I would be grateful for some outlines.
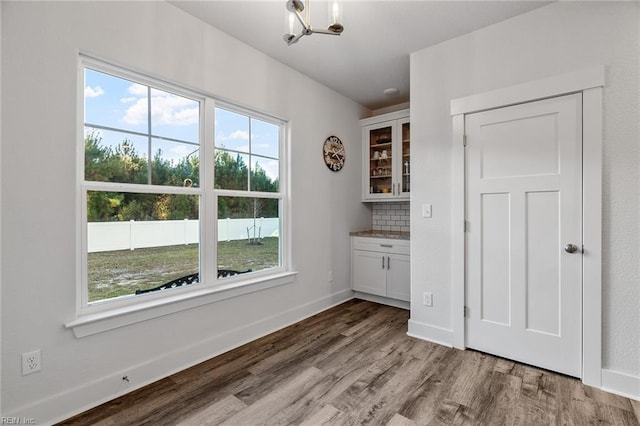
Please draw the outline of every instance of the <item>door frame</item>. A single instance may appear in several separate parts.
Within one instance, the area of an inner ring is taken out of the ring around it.
[[[602,96],[605,79],[605,68],[600,66],[460,98],[451,101],[450,112],[453,127],[452,170],[452,272],[452,315],[453,347],[465,349],[465,319],[464,315],[466,266],[465,223],[466,214],[465,195],[465,115],[477,112],[581,92],[583,96],[583,172],[582,187],[583,241],[582,360],[582,383],[601,388],[602,346],[602,154],[603,147]]]

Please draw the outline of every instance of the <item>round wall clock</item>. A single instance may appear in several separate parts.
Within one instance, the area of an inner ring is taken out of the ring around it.
[[[339,138],[335,136],[329,136],[325,141],[323,147],[323,157],[325,163],[329,169],[335,172],[339,171],[343,168],[345,160],[345,150],[343,144]]]

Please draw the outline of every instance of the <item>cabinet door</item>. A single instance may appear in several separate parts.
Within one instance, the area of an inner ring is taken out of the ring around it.
[[[410,191],[410,168],[411,164],[410,151],[410,123],[408,117],[407,119],[399,121],[398,127],[399,131],[397,157],[400,160],[397,167],[398,172],[397,195],[402,198],[408,198]]]
[[[410,256],[405,255],[389,254],[387,264],[387,270],[386,297],[407,301],[410,301]]]
[[[387,259],[384,253],[355,250],[353,252],[353,289],[359,291],[382,296],[386,296],[386,277],[385,270]]]
[[[389,121],[378,124],[364,127],[363,141],[364,145],[364,167],[365,179],[364,198],[373,199],[382,199],[394,197],[396,168],[395,145],[395,139],[397,138],[396,121]]]

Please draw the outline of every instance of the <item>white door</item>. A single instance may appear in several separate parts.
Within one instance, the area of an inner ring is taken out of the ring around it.
[[[465,132],[467,136],[466,193],[467,222],[466,299],[466,346],[497,355],[577,377],[581,377],[582,265],[582,94],[577,94],[466,115]],[[576,246],[565,248],[568,243]]]
[[[353,289],[359,291],[382,296],[386,296],[386,255],[383,253],[358,250],[353,250]]]
[[[387,257],[387,288],[386,293],[387,297],[406,301],[410,301],[410,256],[397,254],[389,254]]]

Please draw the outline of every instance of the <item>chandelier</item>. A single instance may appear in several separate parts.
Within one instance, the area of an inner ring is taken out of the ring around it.
[[[284,41],[289,45],[296,43],[302,36],[314,34],[314,33],[332,35],[340,35],[344,29],[340,21],[340,12],[337,0],[334,0],[329,10],[329,19],[331,23],[326,30],[316,29],[311,26],[310,17],[310,0],[306,0],[306,4],[301,0],[288,0],[286,4],[286,8],[289,12],[288,17],[288,32],[283,37]],[[294,25],[296,17],[302,28],[301,32],[297,36],[294,32]],[[304,17],[302,14],[304,10]]]

